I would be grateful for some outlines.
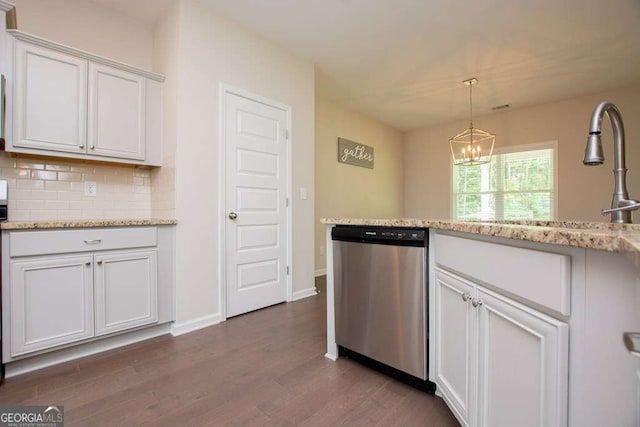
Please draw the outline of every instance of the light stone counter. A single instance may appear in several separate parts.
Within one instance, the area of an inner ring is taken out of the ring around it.
[[[406,219],[361,219],[339,218],[322,218],[321,223],[328,224],[359,225],[430,228],[527,241],[542,243],[608,251],[613,252],[626,252],[635,254],[640,256],[640,224],[620,224],[568,221],[506,221],[484,222],[468,222],[448,220]]]
[[[154,218],[152,219],[127,219],[105,220],[69,220],[33,221],[9,221],[0,223],[0,230],[21,230],[44,229],[77,228],[117,227],[151,226],[156,225],[173,225],[177,224],[177,220],[173,219],[160,219]]]

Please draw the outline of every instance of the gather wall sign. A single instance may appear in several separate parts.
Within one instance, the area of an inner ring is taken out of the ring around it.
[[[373,147],[362,144],[339,137],[338,140],[338,162],[371,169],[374,169],[374,149]]]

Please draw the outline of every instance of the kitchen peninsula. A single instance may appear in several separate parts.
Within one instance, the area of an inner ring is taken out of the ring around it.
[[[327,357],[335,360],[339,352],[335,340],[332,228],[335,224],[419,228],[429,229],[428,258],[428,378],[437,384],[438,391],[462,425],[533,425],[556,426],[637,425],[640,419],[640,360],[630,354],[623,343],[623,334],[640,330],[640,269],[640,226],[566,221],[470,222],[411,219],[347,219],[329,218],[321,220],[327,227]]]

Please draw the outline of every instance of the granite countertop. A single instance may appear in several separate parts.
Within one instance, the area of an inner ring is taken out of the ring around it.
[[[0,223],[0,230],[22,230],[45,229],[76,228],[116,227],[146,226],[161,225],[173,225],[177,224],[177,220],[173,219],[166,219],[150,218],[148,219],[124,219],[102,220],[61,220],[39,221],[9,221]]]
[[[591,222],[565,221],[505,221],[483,222],[443,220],[408,219],[359,219],[337,218],[322,218],[321,223],[328,224],[360,225],[431,228],[489,236],[590,249],[594,249],[615,252],[626,252],[640,255],[640,224],[618,224]]]

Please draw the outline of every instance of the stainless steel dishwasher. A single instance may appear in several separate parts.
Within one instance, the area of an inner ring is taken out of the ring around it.
[[[334,279],[336,343],[343,349],[349,350],[423,381],[428,378],[427,361],[428,339],[427,335],[428,303],[426,266],[427,258],[427,241],[424,229],[394,228],[338,225],[332,229],[334,264]]]

